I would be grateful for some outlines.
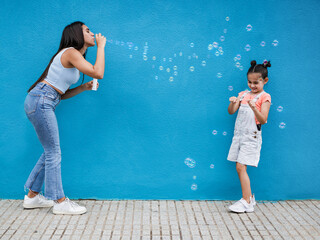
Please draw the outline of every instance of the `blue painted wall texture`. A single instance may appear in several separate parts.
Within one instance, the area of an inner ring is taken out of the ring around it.
[[[0,56],[1,95],[0,110],[0,173],[1,187],[0,198],[22,198],[24,184],[31,170],[43,151],[32,126],[25,115],[23,105],[27,90],[39,77],[58,48],[63,28],[68,24],[77,20],[83,21],[94,33],[102,32],[107,38],[106,57],[106,70],[98,91],[89,91],[60,103],[56,110],[60,133],[62,157],[62,175],[65,194],[71,198],[120,199],[240,199],[241,189],[234,163],[228,162],[226,158],[231,142],[236,115],[229,115],[227,109],[230,97],[247,88],[246,72],[253,58],[261,63],[264,59],[271,60],[272,66],[269,70],[270,80],[265,89],[272,97],[272,104],[267,124],[263,128],[263,143],[259,168],[248,168],[253,191],[258,199],[272,200],[320,198],[319,126],[318,121],[320,117],[318,104],[320,59],[319,17],[320,1],[253,1],[224,1],[220,0],[204,1],[108,1],[61,0],[57,1],[7,1],[0,6],[1,49]],[[94,64],[96,53],[96,47],[88,49],[87,59]],[[86,75],[85,81],[92,80]]]

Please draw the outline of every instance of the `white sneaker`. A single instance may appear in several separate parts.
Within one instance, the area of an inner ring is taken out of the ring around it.
[[[68,198],[66,198],[63,202],[59,203],[54,202],[53,211],[54,214],[68,214],[72,215],[81,214],[85,213],[87,210],[85,207],[81,206],[80,206],[76,203],[72,201]]]
[[[35,196],[36,197],[30,198],[26,195],[25,194],[23,205],[24,208],[29,209],[37,208],[48,207],[52,207],[54,205],[54,201],[53,200],[49,200],[44,197],[44,196],[39,193]]]
[[[246,203],[248,202],[242,198],[238,201],[232,205],[230,207],[229,205],[229,210],[233,212],[240,213],[249,212],[253,212],[254,210],[254,203],[251,197],[250,198],[250,204]]]
[[[255,197],[254,193],[250,199],[250,202],[251,200],[254,206],[256,205]]]

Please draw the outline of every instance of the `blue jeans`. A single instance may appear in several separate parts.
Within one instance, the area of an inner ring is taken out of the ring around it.
[[[64,193],[62,185],[61,170],[61,155],[58,125],[54,110],[61,100],[61,95],[50,86],[44,83],[40,82],[28,93],[24,103],[24,108],[28,118],[32,124],[43,147],[44,151],[30,174],[25,184],[25,187],[35,192],[40,192],[44,182],[45,184],[45,190],[44,194],[47,199],[56,200],[64,197]]]

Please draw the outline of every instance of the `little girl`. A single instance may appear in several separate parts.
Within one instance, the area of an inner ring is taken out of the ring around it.
[[[242,191],[242,198],[238,201],[229,207],[229,210],[237,213],[250,212],[254,212],[255,199],[251,192],[250,180],[246,170],[248,165],[257,167],[259,162],[262,141],[261,130],[261,126],[267,122],[271,101],[271,96],[263,90],[264,86],[268,81],[268,72],[267,67],[271,67],[270,61],[266,61],[262,64],[256,64],[256,60],[253,60],[247,73],[248,85],[251,91],[243,91],[239,93],[238,97],[232,97],[229,99],[230,103],[228,109],[229,114],[234,114],[239,109],[235,125],[234,135],[227,159],[230,161],[236,162],[236,169],[240,180]]]

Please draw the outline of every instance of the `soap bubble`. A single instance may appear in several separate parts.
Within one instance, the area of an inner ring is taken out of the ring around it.
[[[284,129],[286,126],[287,125],[283,122],[282,121],[279,125],[280,130],[281,129]]]
[[[154,56],[151,58],[154,60],[156,60],[156,57]]]
[[[139,49],[137,45],[134,49],[136,51]]]
[[[241,62],[238,62],[235,64],[237,68],[239,68],[241,64],[239,63]]]
[[[164,63],[166,60],[166,58],[163,58]]]
[[[224,51],[220,51],[220,55],[223,55]]]
[[[228,86],[228,90],[231,91],[233,91],[233,86]]]
[[[238,68],[242,71],[243,70],[243,66],[241,66]]]
[[[213,45],[211,44],[208,45],[208,50],[212,50],[213,49]]]
[[[158,76],[155,76],[155,79],[158,80]]]
[[[169,73],[170,72],[170,68],[168,68],[165,70]]]
[[[263,48],[266,44],[263,40],[260,44]]]
[[[212,133],[214,135],[216,135],[218,133],[217,130],[213,130]]]
[[[221,40],[223,42],[225,39],[224,35],[223,37],[222,35],[220,38],[220,42]]]
[[[274,47],[278,46],[278,43],[280,43],[276,40],[274,40],[272,44]]]
[[[223,51],[223,48],[220,46],[218,49],[220,52]]]
[[[278,112],[282,112],[283,111],[283,107],[282,106],[278,106],[277,110]]]
[[[174,53],[174,57],[178,56],[176,55],[178,54]]]
[[[217,42],[213,42],[213,46],[214,48],[218,48],[218,44],[219,45]]]
[[[211,164],[210,167],[212,170],[214,168],[214,164]]]
[[[143,57],[144,62],[145,60],[146,62],[148,58],[145,54]]]
[[[172,58],[169,58],[169,62],[172,62]]]
[[[197,184],[192,184],[191,189],[194,191],[198,190],[197,189]]]
[[[184,162],[188,167],[193,168],[195,167],[196,163],[196,161],[190,158],[186,158]]]
[[[224,135],[222,136],[226,136],[227,134],[227,132],[225,130],[222,134]]]
[[[220,78],[222,78],[222,73],[217,73],[217,77]]]
[[[124,46],[125,43],[122,41],[121,42],[121,46]]]
[[[248,43],[245,47],[245,48],[246,51],[250,51],[251,49],[251,47]]]
[[[159,69],[161,72],[163,70],[163,66],[160,66]]]
[[[194,66],[190,66],[190,70],[192,73],[195,69]]]
[[[192,55],[195,59],[197,55],[196,54],[196,53],[193,53]]]
[[[236,60],[241,60],[241,55],[239,54],[237,54],[236,58],[238,59]]]
[[[234,61],[237,61],[239,59],[236,57],[234,57]]]
[[[175,79],[171,76],[170,78],[169,78],[170,83],[171,82]]]
[[[173,67],[173,70],[177,71],[176,70],[178,69],[176,65]]]
[[[246,28],[248,30],[246,31],[251,31],[252,29],[252,25],[248,24]]]
[[[219,50],[218,52],[217,50],[215,53],[216,56],[219,56],[220,54]]]
[[[182,56],[184,54],[181,52],[180,51],[179,56]]]
[[[227,21],[231,20],[230,19],[227,15],[226,20]]]
[[[196,180],[196,176],[193,176],[193,179]]]
[[[206,61],[202,61],[202,65],[203,67],[206,66]]]
[[[176,71],[174,71],[174,76],[177,76],[178,74],[178,72]]]
[[[130,55],[129,54],[129,58],[132,58],[134,56]]]
[[[190,47],[194,48],[192,47],[194,47],[194,43],[190,43]]]

